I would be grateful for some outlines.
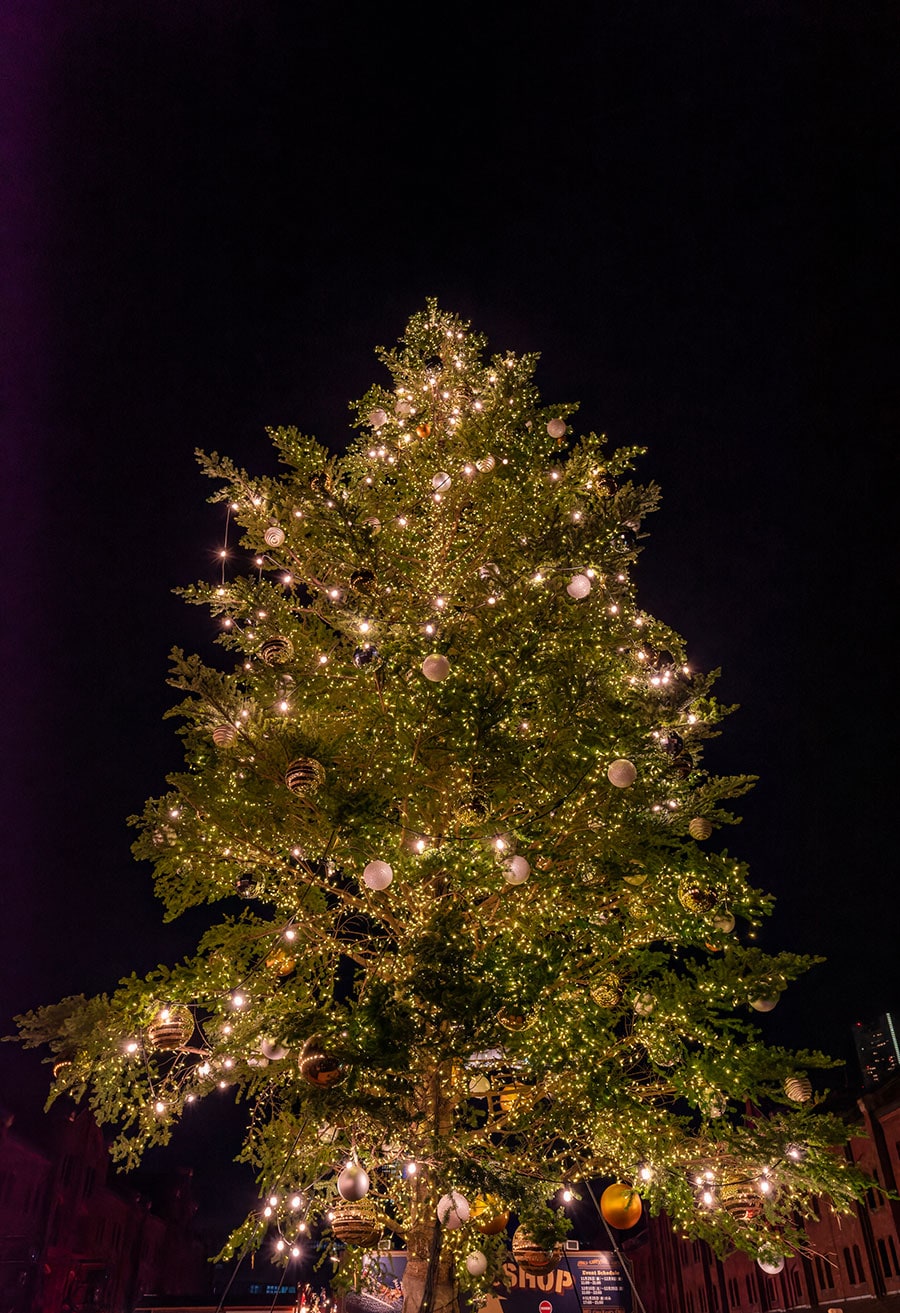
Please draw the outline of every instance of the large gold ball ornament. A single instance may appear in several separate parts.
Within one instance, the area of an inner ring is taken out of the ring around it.
[[[592,999],[599,1008],[609,1009],[615,1007],[621,999],[621,988],[619,978],[613,973],[607,973],[594,977],[589,983],[589,992]]]
[[[779,1000],[777,995],[774,996],[757,998],[750,1001],[750,1005],[756,1012],[765,1013],[772,1011],[776,1006]]]
[[[416,435],[420,438],[427,438],[432,433],[432,426],[430,422],[426,421],[423,421],[416,426]]]
[[[223,749],[233,746],[237,738],[237,728],[233,725],[228,723],[224,723],[214,727],[212,731],[212,738],[216,747]]]
[[[265,962],[266,967],[276,975],[280,977],[285,977],[289,975],[297,968],[297,958],[280,946],[273,949],[266,957]]]
[[[480,473],[490,473],[495,468],[496,460],[493,455],[489,454],[476,461],[476,467]]]
[[[692,913],[701,915],[707,913],[716,905],[716,894],[707,888],[698,879],[689,876],[682,879],[679,884],[677,893],[678,899],[684,909]]]
[[[794,1076],[786,1079],[784,1083],[785,1094],[793,1102],[801,1103],[809,1101],[812,1097],[812,1084],[807,1076]]]
[[[147,1037],[152,1048],[169,1051],[181,1049],[191,1038],[194,1028],[194,1018],[189,1008],[183,1005],[165,1005],[157,1011],[147,1028]]]
[[[497,1019],[506,1029],[514,1032],[524,1030],[533,1023],[534,1018],[516,1009],[503,1007],[497,1011]]]
[[[510,1113],[513,1109],[527,1087],[515,1082],[511,1082],[503,1086],[499,1092],[498,1099],[500,1108],[503,1113]]]
[[[293,655],[293,646],[290,640],[284,636],[276,635],[264,641],[258,650],[258,655],[264,663],[270,666],[282,664],[289,660]]]
[[[638,1193],[629,1185],[618,1182],[609,1186],[603,1191],[600,1201],[600,1210],[603,1217],[608,1224],[619,1230],[626,1230],[635,1226],[642,1214],[642,1202]]]
[[[499,1234],[506,1229],[509,1221],[510,1213],[504,1207],[501,1200],[493,1196],[476,1196],[473,1202],[471,1210],[472,1219],[476,1228],[481,1234],[490,1236]]]
[[[516,1262],[528,1272],[536,1274],[545,1274],[554,1270],[559,1264],[562,1254],[562,1246],[558,1244],[548,1251],[540,1246],[524,1227],[519,1226],[512,1237],[512,1254]]]
[[[325,770],[321,763],[311,758],[299,758],[291,762],[285,771],[284,782],[289,790],[299,796],[304,796],[316,791],[325,781]]]
[[[343,1200],[350,1201],[359,1201],[367,1195],[370,1187],[370,1179],[368,1174],[359,1163],[349,1163],[341,1172],[337,1179],[337,1190]]]
[[[722,1208],[736,1221],[745,1222],[752,1220],[759,1212],[761,1207],[761,1194],[753,1182],[745,1180],[723,1182],[718,1189],[718,1200]]]
[[[713,832],[713,826],[707,817],[693,817],[689,823],[689,833],[694,839],[702,841],[710,838]]]
[[[365,1198],[357,1201],[342,1200],[336,1203],[333,1209],[332,1230],[336,1238],[348,1245],[370,1248],[376,1244],[381,1233],[375,1206],[371,1200]]]
[[[438,682],[446,678],[450,671],[450,662],[444,654],[434,653],[426,657],[422,663],[421,668],[423,674],[430,682]]]
[[[324,1051],[322,1044],[317,1037],[312,1037],[304,1044],[298,1059],[298,1068],[301,1078],[313,1087],[320,1089],[329,1089],[341,1082],[346,1076],[346,1068],[338,1059]]]
[[[556,440],[562,440],[565,436],[567,427],[566,422],[562,419],[557,417],[550,420],[547,424],[547,431],[549,435]]]

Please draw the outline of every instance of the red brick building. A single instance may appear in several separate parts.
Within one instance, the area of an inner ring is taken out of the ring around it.
[[[48,1118],[40,1144],[17,1134],[9,1113],[0,1118],[0,1313],[128,1313],[145,1292],[200,1295],[210,1287],[205,1250],[193,1229],[194,1206],[187,1172],[172,1179],[151,1198],[115,1180],[103,1137],[91,1114],[59,1103]]]

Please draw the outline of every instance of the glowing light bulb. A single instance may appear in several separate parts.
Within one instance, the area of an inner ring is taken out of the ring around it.
[[[289,941],[293,941],[296,937],[296,931],[292,928],[288,928],[284,933],[284,938]]]
[[[276,1243],[276,1249],[280,1252],[285,1249],[285,1243],[283,1239],[279,1239]]]
[[[319,664],[323,665],[327,663],[328,659],[327,654],[320,654],[318,660]]]
[[[300,1195],[296,1195],[291,1198],[290,1202],[290,1206],[294,1211],[300,1208],[302,1201]]]
[[[282,700],[279,704],[279,710],[283,713],[289,711],[289,705],[287,701]]]
[[[126,1052],[130,1054],[137,1052],[138,1048],[137,1042],[132,1040],[126,1044]]]
[[[407,1176],[415,1176],[418,1170],[417,1163],[411,1159],[406,1165],[406,1172]]]
[[[567,1188],[562,1191],[562,1200],[567,1203],[573,1199],[573,1192]]]
[[[296,1258],[300,1256],[300,1249],[296,1246],[291,1247],[291,1253],[292,1257]]]
[[[154,1106],[155,1112],[159,1115],[163,1114],[166,1110],[166,1106],[165,1102],[161,1100],[157,1100]]]
[[[415,842],[414,846],[416,851],[420,853],[424,852],[427,845],[425,839],[420,837]]]
[[[273,1211],[271,1207],[267,1205],[263,1210],[263,1215],[266,1217],[270,1217]]]
[[[277,1196],[275,1194],[269,1198],[268,1202],[271,1207],[276,1207],[279,1201]]]
[[[653,1171],[648,1165],[644,1165],[640,1168],[639,1175],[640,1179],[645,1182],[651,1181],[653,1177]]]

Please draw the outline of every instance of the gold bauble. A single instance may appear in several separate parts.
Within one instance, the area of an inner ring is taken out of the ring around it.
[[[292,761],[285,771],[284,781],[287,787],[298,796],[304,796],[317,790],[324,783],[325,775],[324,768],[321,763],[311,758],[299,758]]]
[[[759,1213],[761,1205],[761,1196],[755,1185],[747,1179],[723,1182],[718,1189],[718,1200],[722,1207],[731,1217],[740,1222],[749,1221]]]
[[[320,1089],[329,1089],[342,1081],[347,1074],[344,1065],[335,1057],[325,1052],[317,1037],[312,1037],[304,1044],[298,1059],[298,1068],[301,1078],[314,1087]]]
[[[416,435],[420,438],[427,438],[432,433],[432,426],[430,422],[426,421],[423,421],[416,426]]]
[[[807,1076],[794,1076],[786,1079],[784,1083],[785,1095],[794,1102],[802,1103],[810,1100],[812,1096],[812,1084]]]
[[[521,1031],[533,1024],[534,1018],[513,1008],[501,1008],[497,1013],[497,1020],[507,1029],[511,1031]]]
[[[293,972],[297,965],[297,958],[281,947],[276,947],[266,956],[265,963],[266,967],[280,977],[285,977]]]
[[[503,1086],[499,1092],[498,1099],[500,1108],[503,1113],[508,1113],[512,1111],[524,1091],[527,1087],[521,1084],[513,1082]]]
[[[562,1254],[562,1246],[558,1244],[548,1251],[539,1245],[524,1227],[519,1226],[512,1237],[512,1254],[516,1262],[528,1272],[536,1274],[545,1274],[554,1270],[559,1264]]]
[[[642,1214],[642,1202],[638,1193],[630,1186],[619,1181],[605,1188],[601,1196],[599,1208],[605,1221],[617,1229],[626,1230],[636,1225]]]
[[[369,1248],[376,1244],[381,1234],[381,1228],[374,1203],[367,1198],[356,1201],[338,1201],[333,1208],[333,1219],[331,1224],[334,1235],[345,1244]]]
[[[190,1039],[194,1029],[194,1018],[189,1008],[183,1005],[169,1005],[159,1008],[147,1028],[148,1040],[152,1047],[162,1050],[176,1050],[182,1048]]]
[[[678,887],[677,895],[680,903],[689,912],[702,915],[708,912],[716,905],[716,894],[704,886],[697,878],[688,876],[682,879]]]
[[[258,655],[269,666],[281,664],[289,660],[293,655],[293,646],[288,638],[281,636],[273,636],[262,643],[258,651]]]
[[[482,1235],[496,1235],[505,1230],[508,1224],[510,1215],[503,1205],[501,1200],[494,1196],[476,1196],[471,1207],[471,1217],[476,1228]]]
[[[589,982],[589,990],[591,998],[598,1007],[608,1009],[615,1007],[621,999],[621,990],[619,978],[613,973],[607,973],[596,977]]]
[[[705,817],[693,817],[689,823],[689,832],[692,837],[698,840],[706,840],[712,835],[713,829],[712,823]]]
[[[220,748],[226,748],[232,746],[235,742],[237,738],[237,728],[233,725],[228,723],[224,723],[214,727],[212,731],[212,738],[215,745]]]

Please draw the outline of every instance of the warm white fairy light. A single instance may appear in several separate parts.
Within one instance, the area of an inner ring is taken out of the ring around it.
[[[302,1198],[298,1195],[294,1195],[290,1200],[290,1205],[291,1209],[295,1211],[300,1208],[302,1204]]]

